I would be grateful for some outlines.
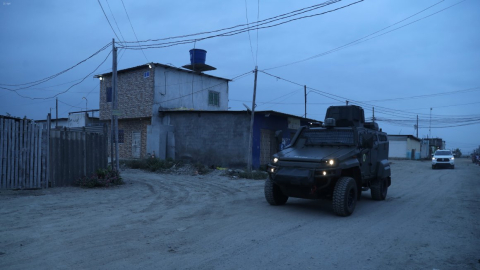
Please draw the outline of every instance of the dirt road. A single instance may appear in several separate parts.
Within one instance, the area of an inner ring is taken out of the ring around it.
[[[480,269],[480,168],[465,160],[458,159],[455,170],[432,170],[429,162],[409,161],[393,161],[392,185],[388,192],[387,200],[382,202],[372,201],[369,192],[364,192],[353,215],[345,218],[334,215],[328,202],[297,199],[290,198],[285,206],[275,207],[268,205],[263,196],[263,181],[233,179],[215,174],[203,176],[164,175],[126,169],[122,174],[128,184],[119,187],[104,189],[58,188],[46,190],[0,192],[0,269],[443,269]]]

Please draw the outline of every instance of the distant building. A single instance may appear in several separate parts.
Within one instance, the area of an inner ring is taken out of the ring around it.
[[[87,127],[91,130],[97,128],[99,132],[103,132],[103,128],[104,122],[100,121],[99,117],[89,116],[89,111],[93,115],[94,112],[98,112],[100,110],[90,110],[87,111],[70,112],[68,118],[59,118],[57,123],[57,118],[52,118],[50,122],[50,126],[52,129],[59,128],[77,129]],[[36,123],[40,123],[44,129],[47,128],[47,120],[45,119],[35,121]]]
[[[413,135],[388,135],[389,141],[389,158],[397,158],[406,159],[417,160],[421,158],[421,140]]]

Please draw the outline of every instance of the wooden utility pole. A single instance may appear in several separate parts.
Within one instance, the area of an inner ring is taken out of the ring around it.
[[[58,98],[56,98],[56,118],[55,127],[57,130],[58,124]]]
[[[250,126],[249,145],[249,152],[247,169],[250,173],[252,170],[252,162],[253,156],[252,158],[253,136],[253,130],[254,118],[256,94],[257,78],[258,68],[256,65],[255,67],[254,74],[255,72],[254,81],[254,87],[253,96],[251,118]]]
[[[373,111],[372,118],[373,124],[375,121],[375,114],[374,107],[372,107],[372,113]]]
[[[305,118],[307,118],[307,96],[306,89],[307,89],[306,85],[304,85],[304,89],[305,105]]]
[[[419,130],[418,121],[418,114],[417,116],[416,129],[416,136],[418,139],[418,128]]]
[[[115,141],[115,165],[114,169],[119,171],[119,162],[118,135],[118,102],[117,79],[117,49],[115,46],[115,40],[113,39],[112,45],[113,49],[113,53],[112,74],[112,83],[113,103],[113,107],[112,111]]]

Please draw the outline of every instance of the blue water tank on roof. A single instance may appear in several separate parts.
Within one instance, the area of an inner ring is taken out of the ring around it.
[[[206,55],[207,51],[202,49],[192,49],[188,52],[190,52],[190,61],[192,65],[197,64],[205,64],[206,59]]]

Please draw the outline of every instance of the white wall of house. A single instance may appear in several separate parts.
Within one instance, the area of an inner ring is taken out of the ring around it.
[[[389,158],[406,158],[406,152],[407,142],[405,141],[396,141],[390,140],[389,143]]]
[[[401,158],[412,159],[412,154],[414,151],[413,159],[421,159],[421,143],[417,140],[408,136],[389,136],[389,158]]]
[[[155,66],[155,77],[153,115],[157,115],[159,108],[177,109],[182,108],[186,109],[205,110],[228,110],[228,81],[208,76],[204,74],[190,73],[172,68],[168,68],[160,66]],[[219,94],[218,106],[209,104],[209,90]]]

